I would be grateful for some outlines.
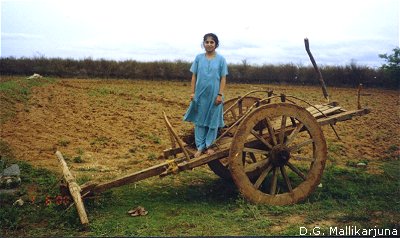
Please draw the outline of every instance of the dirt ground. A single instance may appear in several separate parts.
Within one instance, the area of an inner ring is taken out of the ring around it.
[[[181,121],[189,102],[190,82],[141,81],[135,80],[91,80],[63,79],[42,87],[34,88],[30,99],[27,105],[18,105],[18,114],[1,126],[1,138],[8,143],[17,159],[26,161],[35,166],[46,168],[61,173],[55,150],[61,151],[71,167],[72,171],[78,179],[96,181],[105,181],[160,163],[162,151],[170,146],[169,137],[161,112],[165,111],[174,127],[180,133],[191,129],[192,124]],[[399,120],[400,116],[398,91],[372,89],[365,88],[362,92],[361,104],[371,109],[370,114],[337,124],[335,127],[341,137],[340,141],[329,126],[323,127],[328,146],[328,163],[334,163],[345,166],[350,166],[360,162],[366,162],[368,173],[381,173],[380,164],[389,157],[398,157],[400,140]],[[273,89],[275,93],[283,93],[297,96],[315,104],[324,102],[321,89],[317,87],[270,85],[256,85],[232,84],[228,83],[225,95],[226,99],[242,95],[248,91],[263,88]],[[345,109],[357,109],[357,90],[353,88],[328,88],[331,101],[337,101]]]

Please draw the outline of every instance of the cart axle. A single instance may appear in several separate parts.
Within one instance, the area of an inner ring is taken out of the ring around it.
[[[271,151],[270,157],[271,161],[272,164],[277,167],[280,167],[284,165],[289,161],[290,157],[290,152],[286,146],[275,146]]]

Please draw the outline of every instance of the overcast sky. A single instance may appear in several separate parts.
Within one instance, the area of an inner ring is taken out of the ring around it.
[[[377,54],[391,53],[394,48],[399,46],[400,0],[227,0],[93,0],[1,0],[1,57],[56,57],[82,59],[90,57],[94,59],[135,60],[141,61],[176,60],[192,61],[195,55],[204,51],[201,47],[202,38],[205,33],[212,32],[217,34],[220,40],[220,47],[216,50],[223,55],[229,63],[242,63],[244,59],[248,64],[273,64],[292,63],[298,65],[309,65],[309,59],[304,47],[304,38],[309,38],[311,51],[319,65],[346,65],[352,63],[374,67],[380,66],[384,62]]]

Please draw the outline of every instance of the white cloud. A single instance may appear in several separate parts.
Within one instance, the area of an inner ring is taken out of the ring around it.
[[[47,56],[83,58],[89,56],[97,58],[149,60],[178,59],[192,60],[196,54],[204,51],[201,47],[202,36],[208,32],[214,32],[220,37],[221,45],[218,51],[226,56],[229,62],[238,63],[245,59],[254,64],[275,63],[303,63],[309,61],[305,52],[303,40],[306,36],[310,39],[311,49],[317,60],[323,64],[345,64],[354,59],[361,64],[375,65],[380,63],[378,54],[388,52],[399,45],[399,2],[395,0],[366,0],[362,1],[330,0],[321,1],[317,0],[289,1],[238,0],[206,2],[197,0],[152,0],[140,1],[118,0],[68,0],[59,0],[1,1],[2,38],[2,56],[30,56],[38,50]]]
[[[22,33],[15,33],[1,32],[1,39],[4,40],[38,40],[43,39],[45,38],[41,35],[32,34]]]

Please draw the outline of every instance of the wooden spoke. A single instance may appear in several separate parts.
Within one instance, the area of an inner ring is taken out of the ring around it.
[[[293,142],[293,141],[296,137],[300,131],[304,126],[304,124],[303,123],[299,123],[289,136],[287,138],[287,142],[286,140],[285,144],[288,145]]]
[[[272,182],[271,180],[270,194],[272,195],[276,194],[277,183],[278,171],[278,167],[276,167],[273,169]]]
[[[309,139],[305,141],[295,145],[288,148],[290,152],[297,151],[299,151],[302,147],[313,143],[314,142],[313,139]]]
[[[263,171],[254,184],[254,187],[258,189],[262,183],[268,175],[271,170],[274,167],[269,163],[267,168]]]
[[[289,162],[287,162],[288,167],[300,177],[304,180],[306,180],[306,176],[297,168],[292,164]]]
[[[261,170],[261,171],[265,169],[270,163],[269,159],[267,159],[265,160],[257,161],[256,163],[248,164],[244,167],[245,172],[247,173],[257,170]]]
[[[225,163],[227,164],[222,164],[224,168],[228,170],[229,168],[229,163]]]
[[[284,136],[285,132],[286,124],[287,117],[284,115],[283,114],[281,122],[281,126],[279,136],[279,144],[284,144]]]
[[[238,102],[239,116],[243,115],[243,101],[241,100]]]
[[[261,136],[255,131],[253,129],[251,132],[252,136],[253,135],[265,145],[270,149],[272,149],[272,145],[268,142]]]
[[[293,188],[292,190],[292,186],[289,178],[286,172],[285,166],[282,166],[280,167],[281,173],[284,179],[289,191],[292,192]]]
[[[277,145],[277,142],[275,136],[275,131],[269,119],[267,118],[266,117],[267,126],[269,134],[272,139],[272,145]]]
[[[238,120],[238,119],[236,114],[234,110],[231,110],[230,112],[235,122],[236,121]]]
[[[304,161],[311,162],[315,161],[315,158],[310,158],[299,156],[293,156],[293,154],[291,158],[294,160],[299,161]]]
[[[265,128],[261,127],[260,127],[258,131],[258,132],[261,137],[263,134],[263,129]]]
[[[254,153],[259,154],[268,155],[269,153],[268,151],[257,149],[248,147],[244,147],[243,150],[245,152],[253,153],[254,155]]]
[[[291,122],[293,127],[296,127],[297,125],[296,121],[294,117],[290,117]]]
[[[255,153],[250,152],[248,153],[253,163],[255,163],[257,160],[254,154]]]
[[[242,162],[244,166],[246,163],[246,157],[247,153],[246,152],[242,152]]]

